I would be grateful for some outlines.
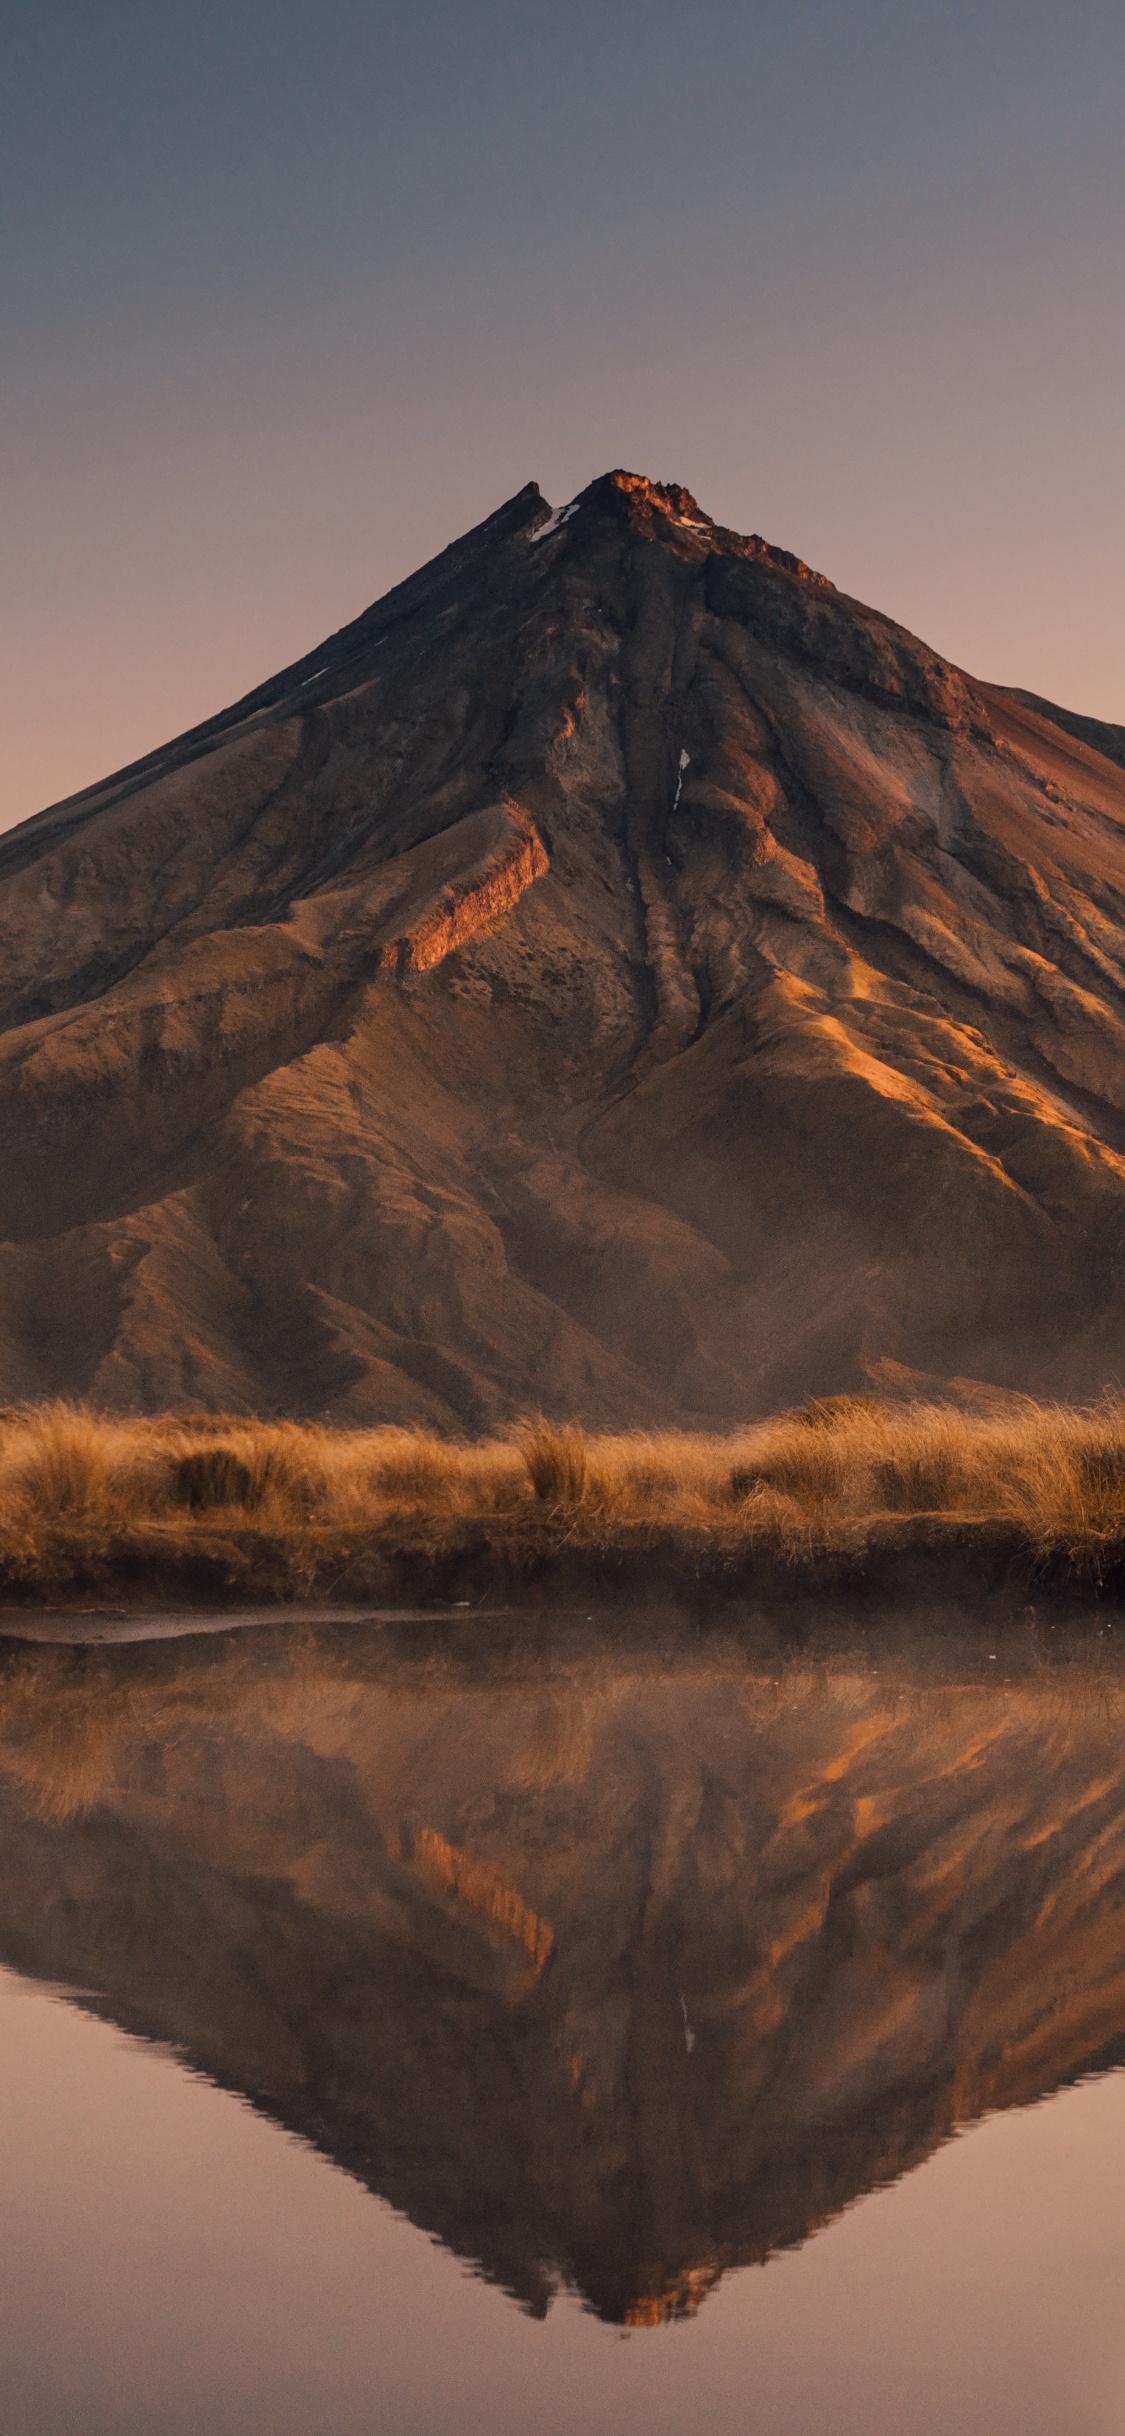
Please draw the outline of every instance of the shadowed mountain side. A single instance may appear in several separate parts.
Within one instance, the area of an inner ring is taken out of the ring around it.
[[[0,1697],[0,1953],[21,1970],[83,1990],[82,2002],[182,2055],[317,2145],[537,2311],[564,2278],[606,2318],[641,2325],[693,2308],[724,2269],[807,2237],[851,2199],[921,2162],[960,2122],[1042,2094],[1110,2056],[1125,2033],[1125,1814],[1120,1687],[1081,1665],[1015,1683],[921,1679],[890,1661],[879,1682],[845,1659],[748,1662],[732,1650],[597,1659],[573,1650],[492,1664],[394,1661],[351,1632],[143,1650],[7,1653]]]
[[[857,1386],[877,1363],[1078,1398],[1125,1374],[1125,779],[1120,732],[970,679],[784,553],[715,526],[686,492],[616,473],[552,517],[534,484],[360,619],[220,718],[0,842],[0,1397],[77,1391],[114,1407],[268,1409],[485,1429],[534,1404],[605,1426],[678,1420],[722,1426],[803,1395]]]

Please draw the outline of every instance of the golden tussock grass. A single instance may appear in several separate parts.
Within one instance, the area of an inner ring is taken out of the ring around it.
[[[796,1565],[831,1551],[919,1538],[921,1517],[939,1534],[956,1526],[992,1526],[1037,1557],[1052,1554],[1097,1570],[1125,1551],[1125,1401],[1082,1410],[1014,1403],[995,1415],[841,1395],[723,1436],[675,1432],[602,1435],[537,1419],[489,1440],[455,1442],[395,1427],[354,1430],[226,1416],[112,1418],[66,1402],[0,1413],[0,1579],[15,1596],[134,1580],[290,1596],[377,1583],[379,1565],[441,1558],[471,1544],[511,1570],[564,1550],[622,1554],[654,1543],[720,1551],[729,1564],[765,1550]]]

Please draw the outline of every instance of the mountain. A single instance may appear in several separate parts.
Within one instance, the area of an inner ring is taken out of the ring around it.
[[[809,1394],[917,1377],[1084,1398],[1125,1374],[1125,732],[971,679],[783,551],[717,527],[685,490],[614,472],[553,514],[534,484],[315,652],[201,728],[0,841],[0,1396],[80,1392],[109,1407],[261,1409],[483,1429],[532,1406],[602,1424],[727,1424]]]
[[[566,2281],[607,2320],[643,2325],[696,2308],[723,2271],[807,2238],[857,2196],[918,2166],[961,2124],[1035,2099],[1121,2056],[1125,2011],[1125,1792],[1121,1683],[1095,1651],[1056,1664],[1010,1645],[1006,1684],[984,1654],[929,1635],[922,1660],[881,1645],[878,1676],[845,1646],[749,1652],[618,1615],[615,1650],[540,1631],[490,1655],[477,1618],[460,1655],[420,1637],[327,1626],[304,1639],[288,1626],[154,1648],[4,1653],[0,1681],[0,1957],[249,2097],[538,2312]]]

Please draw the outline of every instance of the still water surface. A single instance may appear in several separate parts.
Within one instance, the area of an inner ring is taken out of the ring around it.
[[[1125,2418],[1125,1686],[1097,1652],[1061,1664],[1031,1640],[996,1663],[974,1646],[870,1653],[635,1634],[615,1647],[537,1632],[482,1646],[350,1626],[115,1650],[6,1650],[0,1677],[0,2360],[5,2436],[313,2436],[708,2431],[746,2436],[1103,2436]]]

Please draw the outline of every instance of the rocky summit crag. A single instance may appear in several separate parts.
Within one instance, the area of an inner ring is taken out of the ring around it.
[[[316,651],[203,728],[0,839],[0,1396],[82,1393],[109,1407],[263,1409],[478,1429],[535,1406],[602,1424],[729,1424],[808,1393],[930,1380],[1085,1399],[1125,1377],[1125,732],[973,680],[780,550],[716,527],[685,491],[615,472],[553,515],[534,484]]]

